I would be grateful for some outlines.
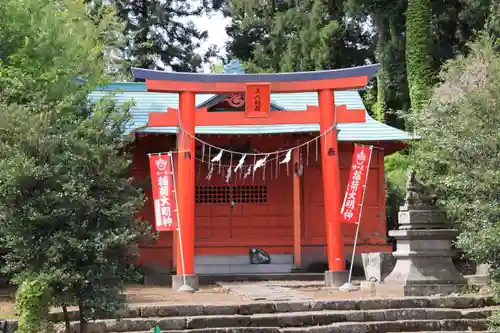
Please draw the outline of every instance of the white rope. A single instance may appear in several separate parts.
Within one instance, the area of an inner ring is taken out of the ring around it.
[[[196,160],[202,163],[210,164],[214,164],[215,163],[206,160],[202,160],[199,158],[195,158]],[[239,170],[244,169],[249,166],[253,166],[255,164],[251,163],[244,163]],[[220,164],[221,168],[226,168],[226,169],[231,167],[231,168],[233,167],[227,164]],[[268,160],[267,158],[266,164],[271,161],[274,161],[280,158],[269,158]],[[254,155],[257,156],[257,154]],[[217,165],[219,165],[218,162]],[[262,155],[264,155],[263,153]]]
[[[232,154],[239,155],[264,156],[270,154],[276,154],[285,153],[291,150],[298,149],[303,147],[321,138],[327,134],[331,131],[337,127],[334,125],[324,132],[310,140],[296,146],[286,149],[279,150],[271,152],[259,153],[255,153],[239,152],[226,149],[213,145],[203,140],[188,132],[183,130],[182,126],[180,126],[180,129],[189,136],[195,140],[202,144],[218,150]]]
[[[196,152],[192,152],[196,160],[203,163],[214,164],[211,161],[210,151],[212,148],[217,150],[220,152],[224,152],[233,155],[247,155],[256,157],[259,156],[268,156],[275,155],[275,158],[271,158],[266,160],[266,165],[268,161],[269,162],[278,160],[280,158],[280,154],[307,146],[311,143],[316,142],[316,146],[319,140],[324,136],[334,129],[337,130],[336,122],[329,128],[324,132],[310,140],[296,146],[286,149],[279,150],[271,152],[261,153],[257,153],[239,152],[222,148],[211,144],[197,137],[193,134],[187,131],[185,131],[182,125],[182,121],[180,116],[180,112],[178,110],[178,118],[179,130],[182,131],[182,138],[184,138],[184,134],[189,136],[198,142],[209,147],[208,161],[205,161],[196,157]],[[220,168],[232,168],[232,165],[224,165],[218,162]],[[255,165],[253,164],[247,164],[250,165]]]

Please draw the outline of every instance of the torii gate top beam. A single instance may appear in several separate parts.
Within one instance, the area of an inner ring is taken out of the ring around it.
[[[324,89],[341,90],[360,89],[365,87],[370,79],[375,76],[379,69],[379,64],[377,64],[341,69],[318,71],[269,74],[213,74],[169,72],[136,68],[132,68],[132,73],[135,81],[146,81],[148,91],[159,92],[181,92],[185,91],[197,93],[221,93],[244,92],[248,83],[269,83],[271,92],[277,93],[310,92]]]

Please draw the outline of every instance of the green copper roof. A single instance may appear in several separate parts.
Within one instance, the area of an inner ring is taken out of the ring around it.
[[[167,108],[178,108],[178,94],[147,92],[146,88],[144,83],[114,83],[91,93],[89,97],[91,103],[96,102],[106,95],[114,92],[118,104],[133,101],[134,105],[130,110],[132,117],[128,130],[145,133],[176,133],[177,127],[147,127],[148,116],[149,112],[167,112]],[[403,141],[417,139],[408,133],[376,121],[367,115],[366,123],[340,123],[339,141]],[[319,124],[291,124],[285,125],[225,126],[197,126],[195,130],[197,134],[267,134],[313,132],[319,131]],[[271,94],[272,103],[282,110],[305,110],[308,105],[317,105],[317,93],[301,93]],[[340,105],[346,104],[348,109],[365,109],[364,105],[358,91],[335,91],[335,104]],[[196,104],[200,106],[215,95],[196,95]]]

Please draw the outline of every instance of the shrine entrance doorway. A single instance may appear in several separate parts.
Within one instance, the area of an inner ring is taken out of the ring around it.
[[[196,188],[196,254],[233,254],[235,247],[241,247],[241,253],[247,253],[249,247],[283,247],[285,244],[289,246],[293,238],[293,229],[292,225],[293,217],[292,177],[283,175],[274,179],[269,173],[265,179],[259,170],[254,176],[244,180],[242,175],[237,175],[226,184],[222,176],[214,175],[212,179],[206,180],[207,171],[201,171]]]

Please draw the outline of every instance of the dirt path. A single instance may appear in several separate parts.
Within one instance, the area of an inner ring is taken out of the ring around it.
[[[242,298],[235,295],[229,294],[223,291],[221,287],[217,286],[204,286],[194,294],[184,293],[178,293],[167,287],[135,286],[127,288],[126,292],[127,298],[130,304],[135,306],[169,304],[235,304],[245,302]]]
[[[159,305],[182,304],[236,304],[256,302],[260,300],[231,292],[227,292],[218,285],[208,286],[203,286],[200,290],[193,294],[179,293],[173,291],[168,287],[159,287],[136,285],[127,288],[125,293],[130,307],[138,307]],[[290,288],[290,292],[298,291],[309,299],[315,300],[356,299],[370,298],[369,293],[361,291],[351,292],[342,292],[325,289],[320,282],[300,281],[267,281],[265,282],[247,282],[237,283],[242,285],[249,284],[258,289],[259,285],[266,286],[280,286],[283,288]],[[14,318],[16,313],[13,300],[14,290],[0,290],[0,318]],[[402,295],[387,295],[387,297],[397,297]],[[51,311],[61,311],[57,307]]]

